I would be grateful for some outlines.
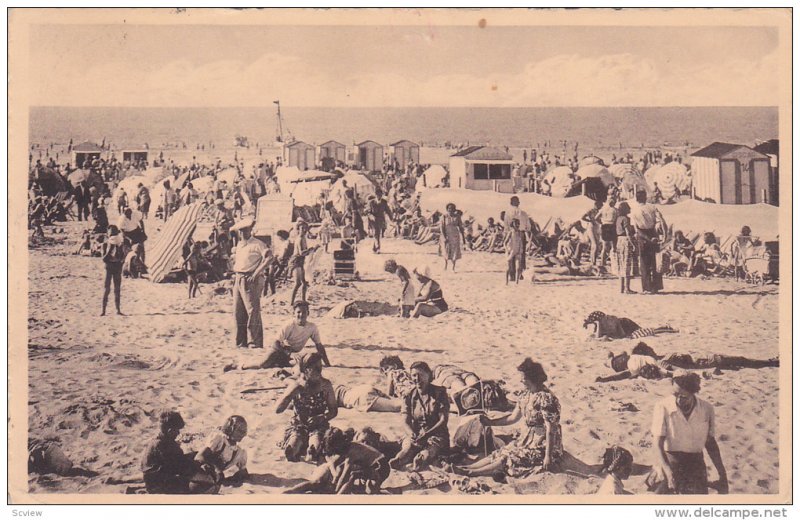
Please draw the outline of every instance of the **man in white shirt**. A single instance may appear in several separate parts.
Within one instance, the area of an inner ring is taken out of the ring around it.
[[[666,224],[659,210],[653,205],[647,203],[647,194],[643,190],[636,193],[637,204],[631,204],[630,219],[637,232],[637,240],[639,253],[640,273],[642,284],[642,293],[647,294],[654,294],[663,289],[663,282],[662,275],[656,271],[656,256],[660,251],[660,242],[659,229],[662,233],[666,233]]]
[[[270,260],[271,256],[269,248],[260,240],[250,235],[255,220],[251,217],[246,217],[231,228],[231,230],[239,231],[241,238],[235,249],[233,266],[234,276],[233,294],[234,298],[234,312],[236,324],[236,347],[263,348],[263,331],[261,318],[260,301],[265,280],[264,271]]]
[[[530,218],[527,213],[519,208],[520,202],[519,197],[515,195],[510,198],[510,207],[505,211],[504,222],[504,228],[507,234],[511,228],[511,222],[516,218],[519,222],[519,230],[522,231],[522,254],[519,263],[519,269],[522,273],[526,268],[527,245],[531,237],[531,227]]]
[[[144,230],[143,214],[140,212],[129,207],[124,209],[117,222],[117,226],[123,234],[124,238],[128,240],[131,246],[142,243],[142,254],[141,259],[144,263],[144,243],[147,237]]]
[[[298,301],[293,304],[293,319],[285,324],[279,331],[271,350],[266,359],[259,363],[239,366],[235,364],[230,364],[225,367],[225,371],[233,370],[239,368],[243,370],[285,367],[291,366],[292,356],[301,352],[307,344],[311,340],[326,366],[330,365],[325,348],[321,341],[317,326],[313,323],[307,321],[309,313],[309,304],[304,301]]]
[[[652,428],[657,463],[656,470],[660,472],[663,481],[654,489],[661,494],[707,494],[709,485],[703,450],[707,451],[718,473],[719,481],[716,486],[721,494],[727,494],[728,488],[727,475],[715,437],[715,424],[714,409],[710,403],[695,397],[700,388],[700,378],[695,372],[673,377],[673,394],[658,402],[654,409]]]

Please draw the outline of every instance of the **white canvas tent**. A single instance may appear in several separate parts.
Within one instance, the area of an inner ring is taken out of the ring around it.
[[[572,170],[566,166],[558,166],[547,171],[544,178],[551,186],[551,197],[564,198],[573,184],[572,174],[573,175]]]
[[[446,204],[452,202],[467,215],[473,216],[478,223],[484,224],[489,217],[499,220],[500,212],[506,210],[510,207],[510,195],[488,191],[449,189],[439,189],[422,191],[420,204],[424,211],[444,211]],[[593,205],[595,201],[583,196],[564,198],[555,198],[533,193],[519,193],[520,206],[537,224],[541,225],[560,218],[564,223],[571,223],[580,219]]]
[[[609,186],[615,184],[615,180],[612,174],[602,165],[596,163],[584,166],[583,166],[577,170],[576,175],[582,179],[593,178],[599,178],[605,186]]]
[[[434,165],[426,169],[423,173],[424,182],[420,181],[416,182],[416,189],[419,190],[429,188],[435,188],[444,186],[444,181],[447,175],[447,172],[443,166],[439,165]]]

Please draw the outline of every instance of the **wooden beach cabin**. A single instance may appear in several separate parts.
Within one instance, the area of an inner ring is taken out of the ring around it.
[[[100,158],[104,149],[95,143],[89,142],[87,141],[74,146],[72,149],[72,164],[78,168],[82,168],[90,166],[92,161]]]
[[[346,145],[333,140],[330,140],[320,145],[319,156],[321,160],[327,158],[332,158],[336,162],[346,163]]]
[[[357,162],[357,166],[362,169],[368,171],[381,171],[383,168],[383,146],[374,141],[368,140],[362,142],[357,145],[358,153]]]
[[[122,158],[122,162],[131,162],[142,161],[147,162],[149,159],[149,150],[143,148],[131,147],[127,147],[121,150]]]
[[[315,165],[315,147],[302,141],[293,141],[293,142],[285,146],[285,158],[288,162],[289,167],[297,167],[301,172],[309,169],[314,169]]]
[[[755,150],[766,155],[770,158],[770,168],[772,177],[771,179],[773,190],[769,195],[769,203],[775,205],[779,205],[779,139],[771,139],[760,144],[754,147]]]
[[[450,187],[477,190],[491,190],[506,193],[513,193],[513,181],[511,177],[511,171],[513,163],[513,156],[502,149],[485,146],[472,146],[450,156]]]
[[[744,145],[716,142],[693,153],[691,166],[693,186],[698,199],[724,204],[752,204],[770,201],[769,196],[774,190],[770,167],[770,160],[768,156]]]
[[[402,140],[389,145],[393,147],[393,155],[400,168],[404,170],[410,162],[419,163],[420,151],[419,145],[408,140]]]

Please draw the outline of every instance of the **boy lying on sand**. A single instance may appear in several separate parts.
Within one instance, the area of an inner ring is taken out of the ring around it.
[[[622,339],[636,339],[648,336],[652,336],[662,333],[675,333],[680,332],[669,325],[653,328],[643,328],[628,318],[621,318],[598,311],[593,311],[585,320],[583,324],[583,328],[587,329],[590,325],[594,325],[594,329],[590,337],[603,340]]]
[[[631,356],[625,352],[616,355],[609,353],[609,365],[617,374],[596,378],[595,382],[609,382],[635,378],[640,376],[649,379],[659,379],[673,376],[676,370],[680,369],[687,370],[697,369],[736,370],[743,368],[754,368],[779,367],[778,357],[767,360],[759,360],[736,356],[730,356],[717,354],[705,357],[694,358],[688,354],[671,353],[665,356],[658,356],[653,349],[641,341],[632,351]]]

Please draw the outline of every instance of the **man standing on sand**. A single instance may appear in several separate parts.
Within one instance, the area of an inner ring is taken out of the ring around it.
[[[529,243],[531,232],[531,223],[530,218],[527,213],[519,208],[520,202],[519,197],[515,195],[510,198],[510,208],[506,209],[504,219],[504,228],[508,234],[511,229],[511,222],[515,219],[519,221],[519,230],[521,234],[522,241],[521,246],[522,254],[520,258],[518,267],[520,274],[519,279],[523,279],[521,274],[526,268],[527,243]]]
[[[659,227],[663,234],[667,228],[662,215],[655,205],[647,203],[647,193],[639,190],[636,194],[637,204],[631,204],[631,211],[630,215],[632,223],[636,230],[639,255],[640,272],[643,294],[654,294],[663,289],[663,282],[662,275],[656,271],[656,255],[660,250]]]
[[[264,271],[271,259],[271,253],[267,246],[260,240],[251,236],[252,228],[255,220],[251,217],[245,217],[231,228],[232,231],[239,231],[241,237],[235,249],[233,266],[234,276],[233,294],[234,300],[234,315],[236,323],[236,346],[242,348],[263,348],[263,331],[261,317],[260,301],[265,280]]]

